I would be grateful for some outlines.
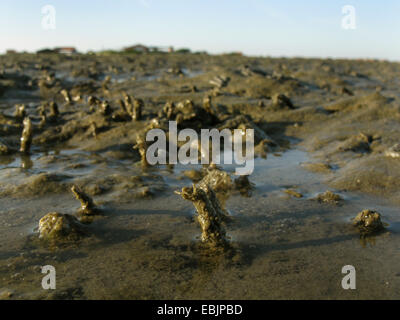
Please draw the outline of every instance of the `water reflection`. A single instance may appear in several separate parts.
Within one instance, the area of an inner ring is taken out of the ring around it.
[[[21,168],[24,169],[28,170],[32,168],[33,166],[33,161],[31,159],[30,155],[21,155]]]

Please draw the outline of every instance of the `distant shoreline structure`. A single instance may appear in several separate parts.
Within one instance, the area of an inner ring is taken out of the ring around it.
[[[80,54],[103,53],[134,53],[138,54],[155,53],[191,53],[192,51],[187,48],[174,49],[174,46],[148,46],[141,44],[130,45],[121,49],[90,50],[86,52],[79,52],[76,48],[71,46],[67,46],[51,48],[43,48],[33,52],[25,51],[18,51],[14,49],[7,49],[5,54],[34,53],[39,54],[58,54],[71,55]],[[202,53],[206,53],[204,50]]]
[[[240,51],[235,51],[215,53],[209,52],[205,50],[199,51],[194,51],[188,48],[182,48],[176,49],[172,46],[148,46],[141,44],[137,44],[117,49],[107,49],[80,51],[74,47],[70,46],[40,49],[36,51],[18,51],[14,49],[6,49],[5,53],[0,53],[0,56],[4,55],[21,54],[60,54],[70,56],[81,54],[93,54],[97,55],[108,54],[154,54],[158,53],[162,54],[181,53],[203,54],[212,55],[231,55],[244,56],[252,58],[290,59],[298,59],[335,60],[352,60],[368,62],[378,61],[385,62],[385,61],[399,63],[400,59],[394,59],[370,57],[349,57],[317,56],[306,56],[296,55],[292,56],[278,55],[258,55],[246,54]]]

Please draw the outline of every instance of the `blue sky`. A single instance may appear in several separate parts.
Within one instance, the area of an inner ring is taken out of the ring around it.
[[[107,49],[117,49],[136,43],[162,46],[187,47],[193,50],[205,50],[212,53],[239,51],[249,55],[282,56],[338,57],[351,58],[374,58],[400,60],[400,0],[379,1],[369,0],[340,1],[332,0],[305,0],[301,1],[283,0],[276,1],[258,0],[73,0],[0,0],[0,52],[10,49],[33,51],[44,47],[67,46],[76,46],[80,51]],[[56,30],[43,30],[41,23],[43,16],[41,12],[42,7],[49,4],[56,8]],[[347,30],[340,27],[343,16],[341,9],[344,5],[353,5],[356,10],[356,30]]]

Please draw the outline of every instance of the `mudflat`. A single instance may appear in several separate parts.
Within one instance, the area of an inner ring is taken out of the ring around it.
[[[288,59],[182,53],[100,54],[66,56],[59,54],[11,54],[0,56],[0,297],[6,299],[400,299],[400,219],[398,208],[400,201],[400,63],[374,60]],[[179,129],[255,129],[255,166],[252,174],[244,178],[235,176],[235,166],[221,164],[216,167],[197,165],[148,165],[143,156],[146,150],[145,133],[152,128],[168,129],[168,121],[177,121]],[[352,221],[363,210],[379,213],[383,228],[370,235],[361,234]],[[51,264],[57,271],[57,290],[43,290],[41,268]],[[357,272],[357,290],[343,290],[342,285],[342,267],[353,265]]]

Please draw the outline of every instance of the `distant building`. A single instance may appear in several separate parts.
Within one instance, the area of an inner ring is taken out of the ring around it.
[[[73,47],[58,47],[60,48],[56,48],[53,50],[57,53],[61,54],[72,55],[77,53],[77,50]]]
[[[17,52],[17,51],[12,49],[8,49],[7,51],[6,49],[6,54],[16,54]]]
[[[169,47],[151,46],[146,46],[139,44],[137,44],[123,49],[124,52],[143,53],[156,52],[174,52],[174,51],[173,47]]]
[[[58,47],[53,49],[47,48],[45,48],[37,51],[36,53],[39,54],[59,54],[72,55],[78,53],[76,49],[73,47]]]
[[[152,47],[156,50],[152,50],[156,52],[170,53],[174,52],[174,48],[172,46],[166,47],[168,46],[164,46],[160,47]]]

